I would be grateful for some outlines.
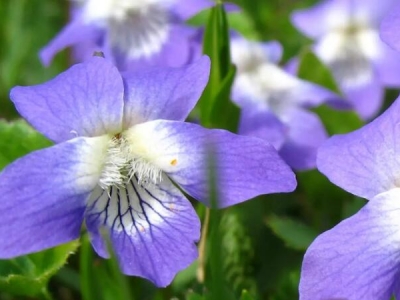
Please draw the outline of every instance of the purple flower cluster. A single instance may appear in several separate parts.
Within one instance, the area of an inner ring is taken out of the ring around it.
[[[377,114],[382,105],[384,93],[384,87],[398,87],[400,83],[400,54],[393,50],[379,39],[379,27],[382,19],[396,1],[392,0],[325,0],[310,8],[294,12],[292,16],[292,23],[306,36],[316,41],[313,48],[316,54],[329,66],[343,93],[346,101],[350,103],[362,118],[369,119]]]
[[[400,165],[400,98],[398,98],[387,111],[366,126],[351,133],[332,137],[318,150],[317,168],[335,184],[354,195],[370,201],[358,212],[321,235],[315,240],[306,252],[303,263],[299,291],[301,300],[329,299],[366,300],[389,300],[400,296],[399,280],[400,268]],[[386,5],[393,5],[393,1],[327,1],[312,11],[315,17],[324,18],[323,11],[335,3],[339,12],[346,3],[351,3],[355,15],[357,11],[363,16],[375,21],[375,26],[379,29],[379,20],[387,13],[381,25],[381,37],[394,49],[399,50],[400,30],[400,12],[398,4],[388,11]],[[394,79],[395,71],[390,69],[398,66],[397,62],[390,63],[393,59],[393,50],[388,51],[385,45],[385,52],[379,55],[386,64],[375,64],[377,70],[388,72],[382,81]],[[299,13],[296,18],[300,23],[304,21]],[[400,73],[399,68],[396,75]]]
[[[72,46],[78,63],[48,82],[39,85],[13,88],[10,97],[21,116],[53,142],[54,146],[28,154],[6,167],[0,175],[0,258],[9,258],[49,248],[78,238],[84,222],[95,251],[102,257],[109,256],[102,232],[107,231],[124,274],[144,277],[161,287],[169,284],[177,272],[189,266],[198,256],[196,244],[200,238],[200,221],[186,194],[210,207],[210,172],[215,172],[219,208],[224,208],[264,194],[294,191],[296,184],[295,171],[317,168],[336,185],[370,201],[358,213],[318,237],[305,253],[300,282],[300,299],[305,300],[389,300],[392,295],[400,296],[400,188],[400,99],[378,118],[357,131],[329,138],[321,121],[311,109],[335,99],[351,105],[362,118],[371,119],[382,107],[384,87],[400,86],[400,8],[393,0],[325,0],[310,8],[292,13],[292,23],[315,43],[311,48],[330,69],[342,92],[341,96],[317,84],[300,79],[279,65],[284,51],[278,41],[262,42],[250,41],[235,33],[231,33],[231,60],[237,68],[230,96],[241,110],[238,134],[219,129],[209,129],[185,121],[197,103],[209,79],[210,59],[200,54],[202,29],[188,26],[186,20],[214,4],[211,0],[83,0],[74,2],[71,21],[39,54],[46,66],[59,50]],[[92,56],[93,51],[103,51],[105,58]],[[210,158],[214,167],[210,171]]]

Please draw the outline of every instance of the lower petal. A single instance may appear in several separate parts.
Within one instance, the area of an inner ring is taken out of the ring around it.
[[[389,300],[394,291],[400,272],[400,204],[399,200],[400,194],[400,189],[394,189],[378,195],[356,214],[350,218],[343,221],[335,227],[319,236],[308,249],[304,258],[299,290],[301,300],[329,299],[366,300]]]
[[[78,138],[71,141],[59,144],[52,147],[34,152],[16,161],[4,169],[0,176],[0,258],[8,258],[42,250],[78,238],[85,208],[85,201],[88,195],[97,183],[99,177],[98,166],[87,158],[92,155],[97,155],[93,150],[93,139]]]
[[[277,150],[281,148],[284,143],[287,136],[287,129],[285,125],[272,113],[266,110],[242,109],[239,127],[239,133],[243,135],[251,136],[256,137],[263,139],[271,144]]]
[[[295,109],[286,113],[283,119],[288,129],[288,136],[286,142],[282,147],[279,152],[282,158],[295,170],[304,170],[311,169],[316,167],[317,150],[328,137],[324,127],[318,116],[313,113],[303,109]]]
[[[197,257],[197,249],[195,244],[200,238],[200,222],[197,215],[189,201],[183,195],[171,182],[165,175],[159,184],[139,185],[137,178],[133,177],[125,188],[112,188],[107,191],[97,188],[93,193],[89,201],[86,213],[86,223],[92,239],[92,243],[96,251],[103,257],[109,257],[101,232],[102,225],[109,230],[111,241],[120,263],[122,270],[125,274],[143,277],[150,280],[159,287],[168,286],[177,272],[189,266]]]
[[[370,119],[376,116],[382,106],[383,102],[384,93],[384,89],[379,79],[375,75],[371,80],[361,85],[342,87],[345,97],[353,104],[355,111],[359,114],[361,118],[366,119]]]

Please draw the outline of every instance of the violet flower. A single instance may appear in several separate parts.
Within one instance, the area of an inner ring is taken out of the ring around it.
[[[240,37],[233,37],[231,44],[232,61],[238,67],[232,93],[232,98],[242,109],[240,128],[240,133],[262,138],[274,145],[286,162],[293,168],[297,170],[304,170],[314,168],[316,164],[316,153],[319,146],[327,137],[324,127],[317,115],[307,110],[307,108],[315,106],[330,98],[338,98],[333,93],[319,86],[297,78],[284,70],[277,65],[282,55],[282,49],[280,44],[276,42],[262,43],[247,41]]]
[[[189,26],[185,25],[185,21],[200,11],[213,5],[213,0],[104,0],[100,1],[94,0],[79,0],[73,9],[72,20],[48,45],[41,50],[40,55],[42,61],[45,65],[49,64],[56,53],[69,46],[77,46],[80,57],[91,56],[94,50],[102,51],[109,58],[122,70],[135,70],[155,66],[166,66],[177,67],[188,63],[193,60],[193,46],[196,38],[197,30]],[[93,49],[89,46],[98,46]],[[86,56],[82,51],[87,52]]]
[[[348,134],[335,136],[327,141],[319,150],[317,164],[319,170],[323,173],[336,185],[353,194],[370,200],[358,213],[343,221],[332,229],[320,235],[312,244],[307,251],[304,258],[300,283],[300,300],[326,299],[369,300],[389,300],[393,294],[397,299],[400,295],[399,285],[400,263],[400,159],[400,98],[384,113],[372,122],[360,129]]]
[[[379,25],[384,15],[396,1],[392,0],[377,1],[373,0],[325,0],[310,8],[293,12],[292,22],[303,34],[316,41],[314,48],[316,54],[329,66],[345,97],[353,106],[360,116],[365,119],[369,119],[377,114],[382,105],[384,93],[384,86],[395,87],[400,86],[400,54],[390,48],[379,39]]]
[[[188,194],[209,205],[207,151],[214,157],[220,208],[247,200],[260,194],[292,191],[296,184],[294,173],[280,158],[273,147],[259,139],[235,135],[227,131],[205,129],[198,125],[183,122],[198,100],[208,80],[210,63],[206,56],[194,64],[178,69],[161,69],[121,74],[111,63],[101,57],[95,57],[85,63],[76,65],[47,83],[28,87],[15,87],[10,95],[18,111],[37,129],[57,144],[52,147],[34,152],[16,161],[4,169],[0,176],[0,258],[8,258],[45,249],[78,238],[82,222],[84,219],[94,248],[101,257],[109,256],[99,229],[104,226],[110,233],[110,238],[124,273],[147,278],[159,286],[167,286],[178,271],[188,266],[197,256],[196,242],[200,235],[200,222],[191,204],[173,182]]]

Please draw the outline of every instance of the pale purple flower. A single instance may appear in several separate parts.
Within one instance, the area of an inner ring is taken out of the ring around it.
[[[361,210],[351,217],[343,221],[332,229],[320,235],[312,244],[306,252],[303,263],[300,284],[300,300],[328,299],[367,300],[390,300],[392,295],[400,297],[400,158],[400,98],[384,113],[372,122],[360,129],[348,134],[335,136],[327,141],[318,151],[317,168],[335,184],[355,195],[370,200]]]
[[[195,28],[185,25],[185,21],[193,15],[215,4],[210,0],[116,0],[80,0],[75,2],[71,21],[46,47],[41,50],[40,56],[44,64],[48,65],[56,53],[69,46],[76,46],[80,57],[87,57],[93,54],[93,50],[103,51],[107,59],[112,59],[115,64],[122,70],[145,68],[153,66],[166,66],[177,67],[188,63],[193,60],[195,39],[197,32]]]
[[[315,41],[314,50],[321,60],[329,66],[344,95],[361,117],[367,119],[375,116],[378,112],[382,105],[385,86],[392,87],[400,87],[400,54],[390,48],[379,39],[379,26],[383,17],[396,1],[392,0],[325,0],[308,9],[296,11],[292,14],[292,23],[304,34]]]
[[[324,127],[317,115],[311,112],[306,108],[316,106],[329,99],[337,97],[331,92],[314,84],[297,78],[278,66],[282,51],[280,44],[276,42],[262,43],[248,41],[240,37],[233,37],[231,44],[232,61],[237,67],[237,71],[232,94],[233,99],[242,109],[240,128],[240,133],[260,137],[273,144],[287,163],[294,169],[303,170],[315,167],[317,149],[327,137]]]
[[[76,65],[47,83],[35,86],[13,88],[11,97],[18,111],[37,129],[57,144],[52,147],[34,152],[16,161],[4,169],[0,176],[0,257],[8,258],[45,249],[78,238],[84,219],[94,248],[101,257],[109,256],[99,230],[104,226],[110,233],[110,238],[124,273],[147,278],[159,286],[167,286],[178,271],[188,266],[197,256],[196,242],[200,235],[200,223],[195,211],[180,189],[205,204],[209,204],[209,171],[207,157],[213,156],[217,181],[219,207],[225,207],[247,200],[260,194],[292,191],[296,184],[295,176],[288,166],[282,161],[272,146],[259,139],[236,135],[223,130],[210,130],[195,124],[183,122],[198,100],[208,80],[210,61],[204,56],[196,63],[177,69],[170,68],[120,74],[111,63],[101,57],[95,57],[85,63]]]

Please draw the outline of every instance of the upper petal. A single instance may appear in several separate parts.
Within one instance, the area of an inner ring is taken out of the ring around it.
[[[186,20],[203,10],[211,7],[215,5],[215,2],[214,2],[210,0],[178,0],[174,5],[172,8],[172,11],[183,20]]]
[[[400,194],[400,189],[395,189],[379,195],[373,199],[355,215],[343,221],[332,229],[319,236],[312,244],[306,252],[303,263],[299,290],[301,300],[329,299],[366,300],[390,300],[400,273],[400,204],[399,200]]]
[[[295,11],[291,16],[292,22],[302,33],[312,38],[317,38],[326,33],[332,30],[348,27],[353,23],[357,25],[377,28],[383,17],[392,7],[396,0],[385,0],[381,1],[371,0],[325,0],[307,9]],[[314,25],[318,23],[318,27]]]
[[[224,207],[241,202],[262,194],[293,191],[296,186],[295,175],[279,156],[274,148],[261,139],[236,135],[224,130],[214,130],[206,129],[195,124],[180,122],[158,120],[137,125],[131,128],[127,133],[127,137],[137,155],[147,160],[164,171],[187,192],[197,199],[209,204],[209,178],[210,172],[207,159],[212,155],[215,163],[215,171],[217,175],[217,188],[219,192],[219,206]]]
[[[400,138],[400,101],[398,99],[389,109],[376,119],[362,128],[348,134],[334,136],[322,145],[318,152],[317,159],[317,163],[318,169],[330,179],[333,183],[350,192],[356,195],[370,199],[378,194],[398,186],[400,177],[400,162],[398,158],[400,144],[399,136]]]
[[[0,258],[8,258],[37,251],[76,239],[79,235],[87,196],[96,185],[100,175],[100,168],[99,159],[103,150],[102,138],[89,139],[85,138],[79,138],[42,150],[34,152],[16,161],[4,169],[0,176]]]
[[[111,188],[108,192],[98,188],[91,196],[86,213],[86,223],[91,236],[93,246],[101,256],[109,257],[101,233],[101,227],[105,226],[109,231],[112,244],[117,255],[124,274],[140,276],[150,280],[159,287],[164,287],[170,283],[178,271],[190,265],[197,257],[197,249],[195,244],[200,238],[200,222],[191,204],[184,196],[171,182],[164,174],[162,181],[156,185],[141,186],[135,176],[124,188]]]
[[[352,1],[346,0],[325,0],[309,8],[295,11],[291,14],[291,20],[294,26],[304,34],[311,38],[317,38],[335,28],[340,26],[344,26],[349,23],[350,17],[350,12],[349,8]]]
[[[97,26],[90,24],[84,22],[80,17],[76,17],[68,24],[62,29],[60,33],[43,48],[40,51],[39,55],[42,62],[47,67],[51,62],[55,54],[67,47],[77,44],[84,43],[89,41],[93,42],[100,38],[103,33],[102,29]]]
[[[156,69],[140,72],[128,72],[123,74],[125,87],[124,127],[128,128],[135,124],[157,119],[178,120],[184,120],[196,104],[208,81],[210,66],[210,59],[206,56],[204,56],[194,63],[180,68],[174,68]]]
[[[13,88],[10,96],[20,114],[26,119],[37,129],[56,142],[61,142],[77,136],[99,136],[105,134],[115,134],[121,131],[123,115],[123,84],[121,76],[116,68],[104,59],[99,57],[95,57],[84,63],[75,65],[48,82],[36,86],[18,87]]]

